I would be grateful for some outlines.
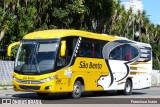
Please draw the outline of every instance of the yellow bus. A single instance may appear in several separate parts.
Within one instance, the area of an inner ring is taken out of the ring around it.
[[[8,49],[8,54],[10,57],[11,49],[14,45],[20,44],[15,61],[14,71],[13,76],[13,85],[15,91],[36,92],[39,96],[44,98],[50,93],[60,93],[65,92],[70,94],[74,98],[79,98],[84,91],[99,91],[116,90],[122,92],[126,95],[132,94],[132,89],[141,89],[151,87],[152,56],[150,44],[141,43],[129,40],[125,38],[114,36],[107,35],[103,34],[98,34],[84,31],[74,30],[56,30],[50,30],[38,31],[28,34],[23,37],[22,41],[11,44]]]

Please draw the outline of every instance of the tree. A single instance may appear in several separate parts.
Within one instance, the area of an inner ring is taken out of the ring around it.
[[[140,42],[150,43],[152,45],[153,53],[154,64],[154,68],[158,70],[157,65],[160,65],[160,57],[159,53],[160,41],[160,26],[156,26],[152,24],[149,20],[147,15],[145,11],[143,13],[135,14],[132,13],[133,10],[125,11],[124,7],[120,6],[120,1],[116,2],[115,0],[1,0],[0,3],[0,47],[5,49],[0,49],[6,51],[6,46],[13,42],[21,40],[24,35],[31,32],[38,30],[57,29],[77,29],[89,31],[99,33],[104,33],[130,38],[128,39],[133,39],[134,33],[133,35],[133,30],[139,33],[140,37]],[[1,52],[1,56],[5,57],[6,53]]]
[[[57,29],[55,28],[62,29],[81,29],[96,32],[100,32],[98,33],[104,32],[107,26],[106,25],[111,16],[113,10],[112,6],[113,6],[115,2],[111,0],[92,0],[94,1],[88,0],[1,0],[0,3],[0,33],[0,37],[2,40],[0,46],[8,45],[13,42],[21,40],[24,35],[30,32],[32,32],[38,30]],[[97,26],[93,26],[94,23]]]
[[[89,31],[100,33],[106,33],[109,26],[107,25],[109,25],[109,21],[114,11],[114,6],[116,2],[112,0],[85,0],[84,3],[84,4],[86,7],[88,11],[87,15],[86,13],[84,17],[83,28],[84,28]]]
[[[153,55],[153,59],[154,57],[153,62],[153,68],[156,69],[160,69],[160,26],[158,25],[157,24],[156,29],[151,30],[152,32],[152,37],[150,37],[150,41],[151,39],[150,44],[152,45]]]

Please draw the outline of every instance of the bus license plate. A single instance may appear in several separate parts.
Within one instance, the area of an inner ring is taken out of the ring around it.
[[[33,92],[33,89],[26,89],[27,92]]]

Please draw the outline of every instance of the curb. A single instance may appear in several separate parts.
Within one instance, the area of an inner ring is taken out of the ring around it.
[[[155,86],[150,86],[153,87],[160,87],[160,85],[153,85]]]

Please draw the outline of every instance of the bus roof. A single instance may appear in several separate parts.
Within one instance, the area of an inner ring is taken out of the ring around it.
[[[60,38],[72,36],[78,36],[82,37],[95,39],[100,40],[112,41],[117,40],[126,40],[131,41],[135,43],[142,44],[140,45],[145,45],[149,47],[152,47],[149,44],[138,42],[130,40],[124,37],[114,36],[109,35],[105,34],[101,34],[95,33],[84,31],[77,30],[61,29],[53,29],[55,30],[50,30],[36,31],[28,34],[23,37],[24,40],[29,40],[33,39],[31,40],[38,39],[49,39]]]
[[[121,39],[114,36],[107,35],[94,33],[85,31],[75,30],[68,30],[60,29],[56,29],[54,30],[50,30],[36,31],[28,34],[23,37],[23,39],[47,39],[60,38],[70,36],[78,36],[88,38],[96,39],[100,40],[104,40],[111,41],[117,40]]]

